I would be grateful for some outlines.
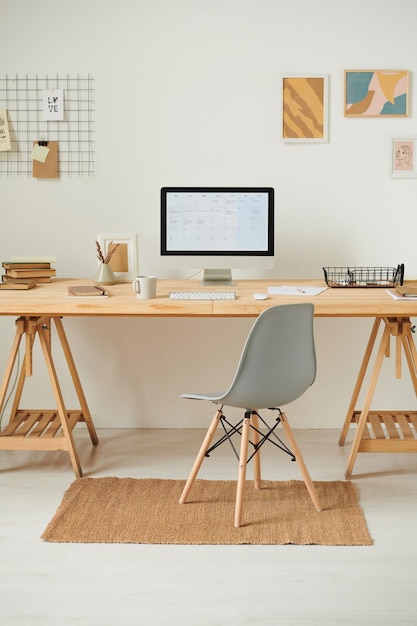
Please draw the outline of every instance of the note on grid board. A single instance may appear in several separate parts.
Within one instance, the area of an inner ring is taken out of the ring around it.
[[[58,178],[59,174],[58,167],[58,141],[48,141],[46,146],[38,146],[41,147],[47,147],[48,151],[44,162],[35,158],[32,160],[33,166],[32,174],[33,178]],[[33,148],[35,148],[38,142],[33,142]]]

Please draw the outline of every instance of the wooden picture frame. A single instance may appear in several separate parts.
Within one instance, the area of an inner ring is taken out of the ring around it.
[[[345,70],[344,75],[344,117],[407,117],[409,113],[409,70]]]
[[[119,234],[105,233],[107,234],[98,234],[97,239],[105,257],[112,244],[119,244],[110,261],[109,264],[116,278],[117,282],[128,282],[133,281],[138,272],[137,249],[137,233]]]
[[[389,140],[388,159],[388,173],[391,178],[417,178],[417,135],[392,135]]]
[[[282,112],[281,138],[283,142],[328,142],[328,75],[291,75],[293,76],[281,76]]]

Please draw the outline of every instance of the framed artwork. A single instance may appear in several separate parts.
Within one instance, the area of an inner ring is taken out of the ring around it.
[[[345,80],[344,113],[345,117],[407,117],[409,106],[409,72],[405,70],[345,70]]]
[[[389,162],[388,160],[389,175],[393,178],[412,178],[417,176],[417,156],[416,152],[417,144],[417,135],[405,135],[403,136],[391,136],[389,142]]]
[[[116,248],[110,260],[109,264],[118,282],[133,281],[138,272],[137,261],[137,234],[98,234],[97,239],[105,256],[112,248]]]
[[[282,77],[282,122],[281,137],[284,142],[328,142],[328,75],[303,75],[301,76]]]

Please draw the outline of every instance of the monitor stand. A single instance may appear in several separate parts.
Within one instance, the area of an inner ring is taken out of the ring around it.
[[[236,285],[232,278],[232,274],[230,269],[205,269],[204,272],[202,282],[201,280],[200,285],[205,286],[229,286]]]

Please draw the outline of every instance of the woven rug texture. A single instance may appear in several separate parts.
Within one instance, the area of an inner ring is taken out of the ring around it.
[[[200,544],[256,544],[279,545],[283,544],[345,546],[367,546],[372,544],[355,486],[349,481],[318,481],[314,483],[325,511],[316,512],[303,481],[262,481],[262,489],[256,492],[251,481],[247,481],[245,487],[241,528],[234,528],[234,512],[237,482],[233,481],[196,480],[186,503],[181,506],[178,502],[185,480],[149,479],[107,477],[76,479],[67,490],[57,511],[41,537],[48,542],[83,543]]]

